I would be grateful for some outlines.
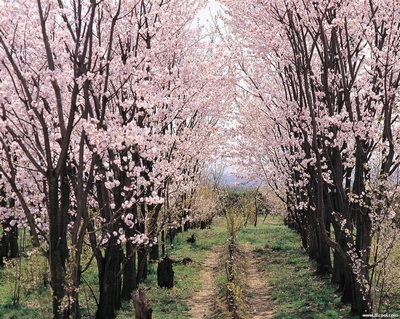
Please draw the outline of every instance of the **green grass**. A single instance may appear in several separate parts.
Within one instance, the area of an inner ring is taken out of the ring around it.
[[[255,252],[262,257],[263,262],[259,264],[260,270],[267,270],[265,279],[272,288],[272,296],[276,304],[276,313],[275,318],[281,319],[300,318],[351,318],[348,307],[343,306],[339,301],[339,297],[334,295],[334,289],[330,284],[329,277],[314,276],[315,266],[309,262],[307,255],[301,247],[301,242],[298,235],[284,226],[281,218],[269,216],[264,224],[260,221],[257,227],[249,226],[241,230],[237,235],[237,244],[248,242],[251,243]],[[174,248],[168,248],[168,255],[175,261],[180,261],[189,256],[194,262],[186,265],[180,263],[174,264],[175,286],[171,289],[161,289],[157,287],[156,264],[150,264],[148,278],[139,287],[145,288],[153,311],[154,318],[161,319],[189,319],[187,301],[201,285],[200,271],[206,255],[214,245],[222,245],[227,243],[227,232],[226,221],[222,218],[217,218],[209,230],[192,230],[178,235],[174,243]],[[51,318],[50,289],[43,286],[42,274],[47,265],[44,257],[36,254],[29,257],[23,257],[21,265],[21,279],[19,303],[13,306],[13,294],[18,275],[17,260],[9,262],[7,266],[0,269],[0,319],[30,319],[39,318],[44,319]],[[93,299],[86,284],[82,283],[81,287],[80,302],[82,307],[86,308],[82,313],[84,318],[93,318],[96,310]],[[134,309],[131,303],[126,302],[118,313],[117,319],[132,319],[134,315]],[[95,291],[97,279],[95,264],[92,269],[84,273],[84,277]],[[225,284],[225,271],[221,267],[222,271],[216,278],[217,285],[220,290]],[[185,241],[193,234],[197,237],[196,243],[190,244]]]
[[[263,258],[264,262],[259,267],[266,270],[267,276],[265,279],[273,289],[273,298],[276,303],[276,313],[275,318],[286,319],[303,318],[307,319],[320,318],[350,318],[349,309],[341,304],[339,298],[334,296],[334,288],[330,285],[330,281],[328,277],[320,277],[314,275],[314,266],[309,261],[308,257],[301,247],[301,242],[299,236],[284,225],[279,217],[269,216],[264,224],[260,223],[257,227],[248,226],[237,237],[239,243],[250,242],[257,254]]]
[[[170,258],[175,261],[180,261],[188,257],[194,261],[186,265],[180,263],[174,264],[174,287],[171,289],[162,289],[157,286],[157,277],[156,264],[149,264],[148,278],[139,288],[146,288],[146,293],[153,311],[154,318],[161,319],[186,319],[190,318],[188,313],[189,309],[185,301],[191,297],[197,289],[201,288],[201,279],[199,275],[201,268],[201,263],[204,262],[206,254],[211,250],[214,245],[221,245],[225,243],[227,239],[225,219],[219,218],[213,224],[211,229],[201,230],[190,230],[186,232],[178,234],[174,241],[174,248],[169,248],[167,252]],[[119,312],[117,319],[132,319],[133,307],[131,304],[125,304],[123,310]],[[193,233],[196,238],[196,242],[191,244],[186,241]]]
[[[5,319],[21,319],[42,318],[44,319],[51,318],[51,307],[50,303],[51,299],[50,291],[49,287],[46,287],[43,280],[43,274],[47,268],[47,263],[43,256],[33,254],[32,256],[22,258],[20,263],[20,259],[15,259],[8,262],[5,266],[0,269],[0,300],[0,318]]]
[[[169,248],[167,252],[171,259],[175,261],[180,261],[187,256],[194,261],[186,266],[180,263],[174,265],[175,278],[175,286],[171,289],[162,289],[157,286],[157,264],[149,264],[147,280],[139,285],[146,290],[155,318],[176,319],[188,318],[188,307],[185,301],[191,297],[196,289],[201,286],[201,279],[199,273],[206,254],[216,245],[225,243],[227,238],[225,220],[221,218],[214,223],[212,229],[202,230],[192,230],[179,234],[175,239],[173,248]],[[43,286],[43,273],[48,267],[46,260],[39,254],[21,258],[21,268],[17,268],[19,259],[9,261],[6,266],[0,269],[0,319],[34,319],[38,318],[45,319],[51,318],[51,294],[50,289]],[[81,285],[80,302],[82,309],[82,318],[94,318],[96,309],[95,302],[88,285],[98,294],[95,262],[92,267],[83,274],[84,280]],[[134,309],[131,303],[125,302],[117,317],[119,319],[132,319],[134,315]],[[13,297],[19,272],[21,272],[19,302],[13,306]],[[186,241],[194,233],[196,237],[196,243],[191,244]]]

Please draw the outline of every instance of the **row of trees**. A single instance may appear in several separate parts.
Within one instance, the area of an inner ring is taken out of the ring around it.
[[[233,144],[238,147],[235,155],[239,162],[255,178],[261,178],[272,186],[287,205],[288,212],[287,223],[298,230],[310,257],[317,262],[319,274],[332,273],[332,279],[342,293],[342,301],[350,303],[353,313],[360,314],[384,310],[385,298],[390,298],[391,285],[396,285],[390,254],[399,238],[398,188],[399,148],[398,102],[400,79],[400,64],[398,56],[400,45],[400,2],[391,0],[367,1],[314,1],[281,0],[265,2],[248,0],[238,1],[220,1],[227,6],[225,21],[228,26],[227,44],[237,67],[237,131]]]
[[[34,246],[39,247],[49,259],[52,291],[53,318],[80,318],[79,287],[82,275],[94,261],[98,270],[99,298],[96,318],[114,318],[123,298],[129,298],[144,273],[149,249],[157,257],[157,238],[165,223],[180,222],[185,208],[177,204],[187,202],[193,196],[200,174],[218,135],[218,125],[223,113],[223,90],[214,90],[225,81],[221,76],[225,71],[218,62],[218,49],[195,24],[196,13],[206,4],[201,1],[134,0],[130,1],[57,0],[17,1],[1,1],[0,40],[0,174],[3,233],[15,236],[18,227],[28,227]],[[90,246],[92,253],[89,264],[81,264],[85,245]]]

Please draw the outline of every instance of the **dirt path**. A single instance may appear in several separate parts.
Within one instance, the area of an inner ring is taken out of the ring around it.
[[[241,253],[245,255],[247,259],[247,264],[246,285],[247,283],[246,291],[249,296],[246,303],[248,304],[247,311],[252,319],[267,319],[274,318],[275,310],[275,304],[271,297],[271,288],[268,284],[265,269],[262,265],[265,261],[264,261],[254,253],[250,244],[246,243],[239,246]]]
[[[246,258],[246,287],[244,287],[248,297],[246,301],[247,307],[248,319],[269,319],[274,318],[275,310],[275,304],[270,296],[272,288],[268,286],[266,274],[262,264],[264,261],[254,253],[250,244],[246,243],[238,246],[240,253]],[[200,273],[200,277],[203,284],[201,289],[197,290],[192,298],[187,302],[190,309],[189,314],[191,319],[214,319],[218,312],[218,308],[216,304],[217,294],[215,283],[215,279],[220,265],[221,252],[222,246],[215,246],[212,251],[207,254],[205,261],[203,265],[203,269]]]
[[[203,269],[200,273],[200,277],[202,282],[202,286],[200,290],[196,291],[193,297],[187,302],[190,309],[189,313],[191,319],[214,319],[215,316],[218,310],[216,303],[217,293],[215,283],[215,278],[218,271],[218,266],[222,247],[218,246],[214,246],[212,251],[207,254],[205,261],[203,265]]]

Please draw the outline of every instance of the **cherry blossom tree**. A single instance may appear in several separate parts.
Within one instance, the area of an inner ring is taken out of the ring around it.
[[[243,44],[243,49],[234,53],[242,78],[236,82],[239,89],[238,110],[242,116],[240,123],[241,134],[238,144],[246,162],[256,172],[263,172],[269,183],[285,186],[288,207],[311,257],[318,262],[320,271],[331,271],[329,248],[334,248],[333,280],[338,283],[343,293],[342,301],[351,302],[353,312],[360,314],[372,311],[374,301],[371,296],[371,288],[374,283],[374,264],[370,263],[372,238],[382,221],[393,219],[393,201],[386,200],[382,207],[379,203],[396,189],[391,186],[390,177],[398,168],[398,155],[395,144],[397,128],[397,94],[399,83],[399,66],[396,56],[398,48],[398,25],[399,5],[393,1],[311,1],[278,1],[267,4],[255,1],[236,3],[224,1],[230,8],[228,22],[235,34],[233,38]],[[334,234],[330,234],[330,223],[334,228]]]
[[[78,295],[80,279],[94,259],[97,264],[100,295],[96,318],[113,318],[121,303],[121,296],[128,296],[136,288],[143,269],[136,269],[136,250],[142,251],[138,264],[145,263],[150,246],[154,246],[160,229],[160,214],[168,184],[186,184],[194,179],[199,168],[212,151],[219,120],[224,113],[219,92],[214,89],[221,84],[222,60],[211,61],[217,55],[215,45],[209,41],[193,26],[196,13],[205,3],[197,1],[110,1],[104,2],[88,1],[39,0],[35,1],[2,1],[3,15],[0,24],[0,93],[1,117],[0,128],[1,158],[0,173],[5,196],[12,199],[16,204],[3,205],[13,224],[18,223],[22,228],[28,225],[34,245],[41,247],[49,259],[53,294],[53,318],[81,317]],[[82,254],[85,241],[90,244],[93,254],[87,265],[82,265]]]
[[[2,212],[1,216],[3,233],[0,242],[0,265],[4,265],[4,259],[15,258],[19,256],[18,237],[18,225],[16,221],[13,217],[11,213],[14,207],[14,199],[7,199],[5,190],[4,192],[3,190],[1,198],[1,206]]]
[[[101,271],[106,277],[118,273],[120,265],[118,261],[121,243],[127,241],[124,263],[123,295],[130,296],[131,289],[135,288],[146,274],[146,265],[148,253],[152,259],[158,259],[157,238],[166,217],[161,215],[167,188],[172,184],[177,185],[194,178],[200,162],[204,161],[212,146],[212,132],[223,111],[215,109],[217,96],[222,93],[212,91],[221,73],[219,64],[210,72],[212,44],[200,40],[200,33],[190,27],[199,4],[190,2],[184,5],[177,2],[160,3],[141,1],[130,14],[130,18],[118,34],[117,47],[124,59],[113,60],[110,70],[127,70],[110,79],[107,102],[109,107],[90,112],[91,116],[85,125],[89,143],[95,155],[98,172],[95,178],[97,192],[96,199],[102,220],[103,235],[100,242],[110,248],[109,255],[102,257],[97,252],[98,264],[116,268]],[[99,304],[107,312],[112,307],[106,303],[117,296],[106,286],[108,293]],[[119,285],[118,280],[104,278],[105,283],[114,282],[116,292]],[[146,233],[138,243],[135,232]],[[92,248],[98,251],[100,243],[93,241]],[[134,261],[136,249],[138,251],[137,272]],[[103,257],[111,263],[101,262]],[[94,81],[92,85],[103,85]],[[126,32],[127,25],[132,32]],[[130,74],[127,78],[119,75]],[[115,307],[120,305],[117,299]],[[101,91],[96,88],[93,93]]]
[[[67,229],[70,204],[70,186],[68,180],[68,156],[73,129],[77,122],[76,111],[79,93],[78,79],[82,74],[77,65],[79,59],[86,59],[85,52],[80,52],[79,41],[88,37],[88,30],[76,29],[76,34],[60,25],[62,20],[57,18],[59,7],[52,6],[46,2],[6,2],[1,4],[4,15],[1,22],[0,40],[2,60],[1,76],[2,108],[1,134],[2,154],[2,177],[12,196],[22,211],[29,227],[34,244],[38,246],[42,237],[47,244],[53,294],[53,318],[60,318],[77,311],[78,305],[74,300],[70,303],[66,289],[66,265],[68,256]],[[66,44],[70,38],[76,45]]]

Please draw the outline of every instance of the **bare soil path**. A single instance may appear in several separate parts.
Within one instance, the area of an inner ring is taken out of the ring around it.
[[[190,309],[189,313],[191,319],[214,319],[218,311],[218,308],[216,304],[217,295],[217,291],[215,283],[215,279],[218,271],[219,262],[221,254],[222,246],[214,246],[212,250],[207,254],[203,265],[203,269],[200,273],[200,279],[202,283],[201,289],[196,291],[193,297],[187,302]]]
[[[241,255],[246,258],[246,274],[241,274],[245,277],[246,287],[244,287],[247,297],[247,301],[246,299],[248,319],[269,319],[274,318],[275,312],[275,303],[271,297],[271,288],[268,284],[268,278],[263,264],[265,261],[254,253],[252,247],[249,243],[245,243],[238,246]],[[220,258],[221,260],[222,249],[226,249],[226,247],[218,246],[214,246],[213,250],[208,253],[203,265],[203,269],[200,273],[200,277],[202,282],[202,287],[196,291],[194,295],[188,302],[190,309],[189,314],[191,319],[214,319],[218,312],[218,307],[216,303],[217,298],[217,291],[215,283],[215,279],[221,265]]]
[[[245,255],[247,260],[246,275],[246,285],[245,290],[248,296],[247,300],[247,313],[249,314],[249,318],[254,319],[267,319],[274,318],[276,305],[271,296],[271,288],[268,284],[267,274],[263,265],[266,262],[262,258],[257,256],[253,251],[252,246],[248,243],[237,246],[241,253]]]

